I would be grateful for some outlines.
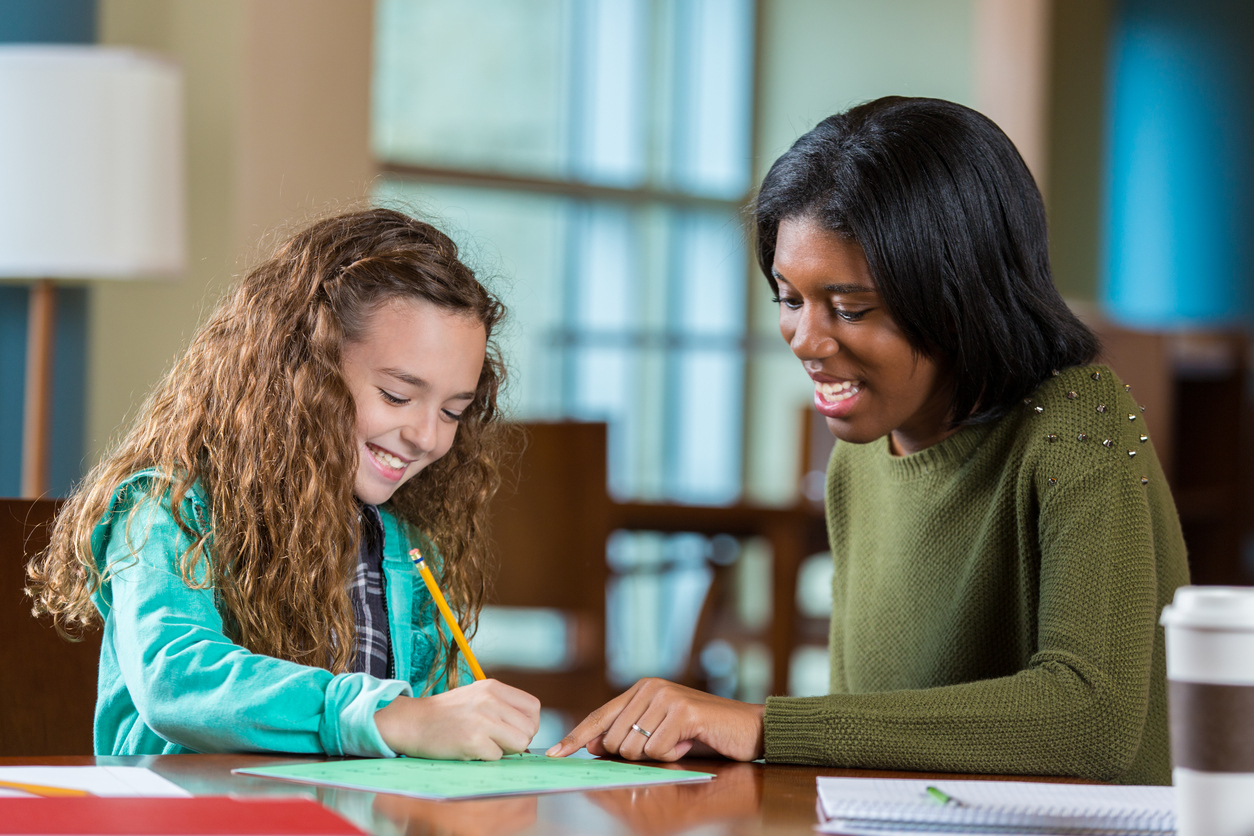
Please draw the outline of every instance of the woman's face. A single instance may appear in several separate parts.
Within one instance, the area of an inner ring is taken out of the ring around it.
[[[356,406],[358,467],[353,488],[356,498],[374,506],[387,501],[400,486],[448,452],[452,445],[461,415],[473,400],[486,352],[486,333],[483,324],[472,317],[417,300],[394,300],[379,307],[369,318],[362,339],[344,345],[342,369]]]
[[[837,439],[863,444],[889,435],[892,452],[901,456],[923,449],[953,433],[947,426],[950,389],[948,376],[928,357],[916,353],[886,309],[873,281],[862,247],[806,218],[791,218],[779,224],[772,272],[779,288],[780,331],[815,383],[815,404]]]

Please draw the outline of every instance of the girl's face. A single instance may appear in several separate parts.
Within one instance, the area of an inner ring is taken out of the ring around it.
[[[889,434],[892,453],[903,456],[934,444],[954,432],[946,426],[950,394],[949,379],[935,361],[916,353],[888,312],[877,291],[861,246],[803,217],[780,222],[772,272],[779,288],[780,331],[815,383],[815,404],[837,439],[864,444]]]
[[[484,325],[473,317],[449,311],[423,301],[400,299],[383,304],[370,316],[362,339],[344,345],[342,369],[356,405],[358,467],[353,491],[360,501],[376,505],[386,502],[400,486],[448,452],[453,442],[461,414],[472,402],[485,357],[486,337]]]

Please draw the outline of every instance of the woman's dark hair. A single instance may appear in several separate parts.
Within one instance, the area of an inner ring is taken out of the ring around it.
[[[1057,369],[1091,362],[1099,349],[1097,338],[1067,307],[1051,281],[1044,205],[1032,176],[1009,138],[990,119],[964,106],[937,99],[885,97],[828,118],[802,137],[773,164],[759,191],[754,208],[757,260],[773,290],[778,289],[772,273],[779,223],[789,219],[809,219],[860,244],[888,312],[917,351],[944,364],[954,382],[950,415],[954,425],[995,421]]]

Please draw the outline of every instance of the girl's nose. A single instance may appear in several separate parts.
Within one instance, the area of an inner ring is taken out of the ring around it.
[[[435,411],[423,411],[417,415],[401,429],[401,435],[404,441],[409,444],[422,454],[428,453],[436,448],[438,432],[438,416]]]

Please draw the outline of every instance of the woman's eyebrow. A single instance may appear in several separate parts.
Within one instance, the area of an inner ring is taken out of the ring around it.
[[[850,283],[840,284],[841,283],[824,285],[822,289],[825,293],[838,294],[873,293],[877,292],[874,287]],[[778,282],[782,281],[786,283],[789,281],[777,270],[772,268],[772,277]]]

